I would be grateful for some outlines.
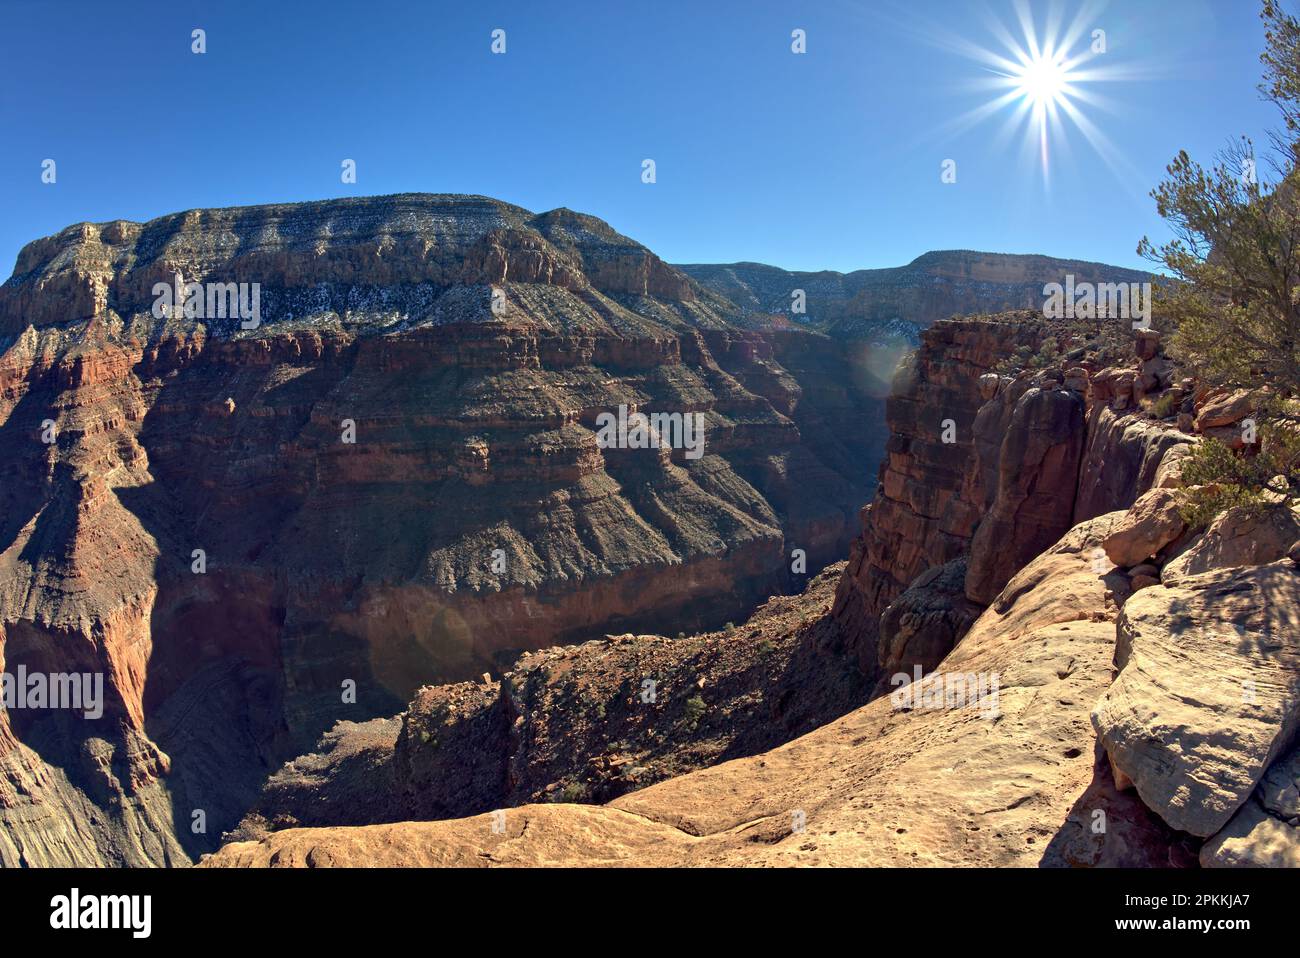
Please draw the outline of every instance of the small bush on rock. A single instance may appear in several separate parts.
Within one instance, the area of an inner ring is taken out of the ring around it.
[[[1217,438],[1206,438],[1193,449],[1182,467],[1182,481],[1189,489],[1181,514],[1190,527],[1196,529],[1204,528],[1224,511],[1235,506],[1246,506],[1261,510],[1271,504],[1295,500],[1300,494],[1300,424],[1289,417],[1279,415],[1260,424],[1258,453],[1249,447],[1239,453]]]

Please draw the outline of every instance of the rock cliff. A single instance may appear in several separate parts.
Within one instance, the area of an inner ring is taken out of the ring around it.
[[[1021,309],[1042,309],[1044,284],[1074,276],[1077,282],[1147,282],[1150,274],[1101,264],[1033,255],[998,254],[961,250],[927,252],[903,267],[836,272],[791,271],[758,263],[682,264],[677,268],[750,313],[782,316],[820,328],[842,340],[909,340],[913,346],[918,331],[953,315],[986,314]],[[805,291],[805,313],[792,312],[796,288]]]
[[[1172,379],[1143,385],[1140,368],[1129,376],[1099,329],[1035,329],[1022,314],[989,319],[935,324],[890,405],[890,459],[829,617],[805,600],[804,621],[837,637],[878,691],[874,701],[768,752],[689,772],[612,799],[559,792],[550,801],[449,820],[288,829],[235,835],[208,866],[401,865],[742,865],[765,864],[1138,866],[1294,865],[1300,852],[1295,737],[1299,714],[1300,519],[1283,503],[1264,513],[1234,508],[1200,531],[1180,519],[1180,461],[1207,430],[1233,427],[1252,407]],[[995,370],[996,342],[1038,344],[1050,331],[1053,345],[1010,375]],[[564,686],[579,686],[593,663],[563,653],[546,661],[565,669]],[[1138,363],[1160,356],[1158,338],[1137,336]],[[944,440],[941,415],[963,425]],[[672,721],[659,731],[686,741]],[[871,546],[893,534],[894,547]]]
[[[884,433],[848,360],[828,336],[756,321],[597,219],[562,209],[539,215],[482,196],[403,196],[178,213],[145,223],[82,224],[26,246],[0,296],[0,660],[7,671],[96,672],[106,676],[105,714],[92,725],[47,711],[0,716],[0,860],[12,865],[184,862],[237,822],[266,776],[339,720],[394,715],[421,685],[498,671],[520,652],[615,631],[717,628],[843,556]],[[601,441],[600,416],[638,413],[700,418],[702,444],[689,449],[665,419],[662,445]],[[67,823],[102,821],[83,835]]]
[[[482,197],[415,195],[176,214],[147,223],[83,224],[27,246],[0,302],[0,671],[102,675],[102,715],[21,706],[0,712],[0,864],[183,865],[224,844],[206,865],[507,864],[1270,865],[1295,863],[1300,845],[1296,739],[1300,725],[1300,516],[1287,501],[1225,511],[1204,529],[1188,525],[1181,464],[1204,436],[1246,447],[1241,425],[1258,398],[1182,379],[1156,334],[1105,321],[1049,321],[1033,311],[939,321],[925,311],[960,287],[975,298],[1029,282],[1034,264],[961,253],[922,258],[906,305],[926,328],[875,423],[878,364],[871,361],[848,291],[843,319],[801,329],[765,310],[784,278],[752,270],[670,266],[599,220],[563,209],[539,215]],[[704,443],[607,441],[603,413],[700,417]],[[875,497],[863,478],[880,461]]]

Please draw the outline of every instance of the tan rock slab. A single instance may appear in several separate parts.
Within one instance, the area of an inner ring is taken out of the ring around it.
[[[1182,580],[1177,586],[1145,589],[1127,600],[1119,618],[1116,657],[1121,672],[1094,708],[1092,720],[1114,765],[1133,781],[1142,799],[1172,827],[1204,838],[1217,833],[1243,804],[1300,724],[1300,573],[1289,560],[1255,568],[1216,570]]]

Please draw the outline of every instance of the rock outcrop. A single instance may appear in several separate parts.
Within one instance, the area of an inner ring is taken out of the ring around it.
[[[1036,346],[1044,332],[1032,316],[1013,316],[1009,322],[954,320],[937,323],[922,335],[922,345],[911,362],[901,369],[885,411],[890,433],[875,498],[863,512],[863,532],[853,545],[846,574],[837,592],[833,615],[858,645],[861,664],[868,676],[878,673],[878,627],[880,615],[920,574],[965,555],[985,506],[983,487],[967,482],[975,460],[976,417],[989,397],[981,394],[981,382],[1014,345]]]
[[[986,605],[993,600],[1012,575],[1051,544],[1070,526],[1069,517],[1074,500],[1083,442],[1083,397],[1064,389],[1034,387],[1022,394],[1014,405],[997,458],[997,484],[990,511],[983,517],[971,542],[971,556],[965,589],[968,599]]]
[[[1245,867],[1300,868],[1300,747],[1296,747],[1270,767],[1253,794],[1220,832],[1213,836],[1201,849],[1199,860],[1203,867]]]
[[[1077,523],[1115,509],[1132,506],[1140,492],[1161,484],[1158,472],[1163,464],[1172,464],[1188,446],[1190,437],[1161,423],[1114,410],[1107,400],[1093,393],[1086,428],[1087,443],[1080,469],[1073,521]]]
[[[1300,867],[1300,745],[1273,764],[1265,774],[1251,799],[1246,802],[1225,828],[1208,841],[1200,852],[1200,863],[1206,867]]]
[[[884,683],[899,674],[912,675],[918,667],[924,674],[934,671],[982,612],[982,608],[965,597],[967,558],[960,558],[922,573],[882,614],[879,625],[879,650],[880,682]]]
[[[963,623],[972,619],[967,605],[977,609],[989,605],[1014,574],[1079,521],[1127,507],[1159,480],[1161,463],[1172,462],[1193,438],[1134,412],[1131,394],[1122,405],[1130,412],[1118,412],[1113,373],[1099,364],[1116,353],[1104,323],[1047,322],[1038,314],[1012,313],[999,316],[938,322],[925,333],[913,361],[901,371],[885,412],[891,431],[876,496],[863,513],[863,532],[852,548],[848,568],[837,592],[834,613],[849,642],[857,642],[863,671],[878,679],[895,662],[895,623],[907,614],[905,606],[890,614],[890,606],[918,578],[965,556],[967,571],[963,599],[927,599],[928,614]],[[1139,348],[1159,356],[1158,338],[1141,340]],[[881,623],[889,623],[889,640],[881,644]],[[1024,357],[1007,370],[1008,357]]]
[[[1117,516],[1104,516],[1080,527],[1023,572],[1018,586],[974,625],[938,674],[998,680],[957,708],[936,704],[923,692],[909,704],[896,705],[889,695],[772,751],[682,775],[595,807],[569,804],[530,805],[463,819],[356,827],[286,829],[252,841],[233,842],[203,863],[207,866],[453,865],[475,867],[511,865],[873,865],[1165,866],[1194,864],[1196,851],[1130,794],[1117,791],[1103,756],[1095,747],[1087,711],[1109,682],[1114,633],[1108,583],[1092,572],[1089,554]],[[931,676],[927,688],[948,691]],[[950,689],[977,689],[975,680]]]
[[[1260,507],[1237,506],[1225,511],[1164,565],[1161,573],[1164,583],[1175,584],[1184,578],[1214,569],[1261,565],[1282,559],[1300,538],[1300,522],[1294,512],[1284,507]]]
[[[1157,488],[1149,491],[1137,500],[1120,525],[1101,545],[1107,556],[1115,565],[1125,567],[1135,566],[1155,556],[1177,540],[1188,526],[1180,511],[1181,496],[1175,489]]]
[[[1245,803],[1271,763],[1289,746],[1300,723],[1300,572],[1290,560],[1254,567],[1220,569],[1182,579],[1177,586],[1145,589],[1128,600],[1120,615],[1115,659],[1120,673],[1097,705],[1092,719],[1114,766],[1136,787],[1138,794],[1174,828],[1203,838],[1216,834]]]
[[[341,723],[321,740],[314,752],[293,761],[273,776],[233,838],[246,839],[289,827],[369,824],[461,816],[535,802],[607,802],[628,792],[730,758],[762,752],[831,721],[865,701],[870,690],[846,654],[828,610],[842,562],[818,575],[800,597],[773,597],[745,625],[717,633],[675,638],[628,634],[523,655],[500,679],[421,688],[405,713],[391,722]]]

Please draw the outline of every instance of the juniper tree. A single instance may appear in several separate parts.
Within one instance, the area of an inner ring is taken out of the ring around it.
[[[1267,34],[1261,95],[1278,106],[1284,127],[1273,134],[1270,164],[1274,175],[1267,178],[1259,168],[1252,141],[1244,137],[1229,144],[1207,169],[1181,151],[1167,168],[1168,178],[1152,192],[1158,211],[1171,228],[1175,239],[1158,247],[1144,237],[1137,252],[1160,265],[1179,282],[1158,283],[1157,314],[1174,327],[1170,351],[1190,369],[1212,383],[1252,386],[1271,384],[1287,395],[1300,395],[1300,162],[1300,21],[1284,11],[1276,0],[1264,0],[1261,14]]]

